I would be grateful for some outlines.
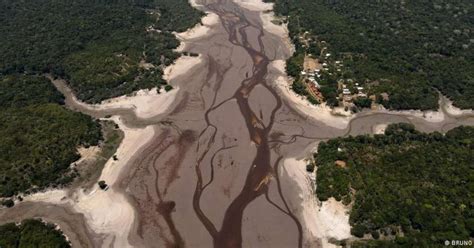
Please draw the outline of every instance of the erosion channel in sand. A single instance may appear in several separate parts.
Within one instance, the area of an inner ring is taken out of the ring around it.
[[[257,0],[195,0],[193,5],[209,14],[206,20],[194,30],[177,35],[183,42],[179,50],[200,54],[197,58],[186,57],[178,60],[175,66],[167,70],[168,79],[175,89],[168,93],[140,92],[137,96],[116,98],[94,106],[79,103],[63,82],[55,80],[55,85],[64,93],[69,107],[99,118],[110,115],[125,132],[125,137],[117,153],[119,161],[108,161],[101,176],[111,187],[106,191],[94,189],[90,192],[52,191],[32,196],[14,208],[0,212],[0,221],[36,216],[58,223],[72,241],[79,246],[102,247],[111,245],[118,247],[308,247],[331,246],[330,240],[350,237],[346,208],[333,200],[320,204],[314,195],[312,176],[306,173],[304,159],[309,157],[319,142],[334,137],[379,132],[387,123],[410,122],[423,131],[446,131],[456,126],[474,124],[472,113],[447,114],[435,121],[413,113],[368,112],[346,117],[334,116],[326,107],[312,108],[289,91],[284,62],[293,52],[285,27],[271,24],[271,5]]]

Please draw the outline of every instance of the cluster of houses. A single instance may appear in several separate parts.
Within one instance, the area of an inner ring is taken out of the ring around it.
[[[362,97],[367,97],[367,95],[363,92],[364,88],[357,83],[355,83],[355,88],[357,91],[357,96]],[[346,84],[342,84],[342,91],[343,95],[353,95],[353,94],[347,86]]]
[[[305,78],[317,88],[319,89],[320,87],[318,80],[320,80],[322,76],[321,72],[330,70],[329,69],[328,65],[326,62],[322,62],[324,63],[320,64],[314,68],[306,68],[305,67],[303,71],[301,71],[301,75],[304,79]],[[326,59],[330,57],[331,55],[332,54],[329,53],[325,54]],[[309,57],[312,54],[308,54]],[[329,73],[330,75],[333,73]]]
[[[339,85],[339,89],[342,89],[342,105],[346,107],[350,107],[353,105],[352,102],[355,99],[359,97],[367,97],[367,95],[364,91],[364,87],[360,86],[358,83],[352,84],[352,80],[347,80],[355,87],[351,87],[352,91],[351,90],[341,79],[341,81]],[[358,92],[353,92],[355,90]]]
[[[311,83],[317,88],[318,88],[319,90],[320,86],[317,80],[319,80],[321,77],[321,73],[320,75],[321,69],[316,69],[311,71],[312,70],[301,71],[301,73],[302,77],[306,79]]]
[[[339,74],[342,72],[344,65],[342,61],[335,61],[331,59],[331,53],[327,53],[327,48],[323,46],[321,54],[317,56],[319,59],[311,59],[312,55],[308,53],[305,58],[305,63],[303,71],[300,72],[302,79],[306,84],[310,92],[319,99],[322,99],[319,89],[321,88],[320,82],[323,76],[322,73],[327,73],[327,75],[333,75],[333,73]],[[363,87],[358,83],[354,83],[352,79],[345,80],[341,79],[338,85],[338,89],[342,91],[340,98],[343,102],[343,106],[350,106],[355,98],[362,97],[367,97]],[[313,41],[312,37],[308,37],[309,32],[304,32],[299,38],[304,47],[309,47],[309,43]],[[307,60],[311,61],[312,66],[305,65]],[[321,41],[320,43],[324,46],[325,42]]]

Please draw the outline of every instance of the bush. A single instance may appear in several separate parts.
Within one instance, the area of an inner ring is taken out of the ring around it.
[[[2,205],[8,208],[10,208],[14,206],[14,201],[10,199],[6,199],[8,200],[3,200],[1,203]]]
[[[351,234],[359,238],[362,238],[365,234],[367,231],[366,227],[362,225],[355,225],[351,230]]]
[[[373,239],[379,239],[380,237],[380,235],[378,231],[375,230],[371,232],[371,235]]]
[[[362,97],[358,97],[358,98],[354,100],[354,103],[357,107],[362,108],[370,108],[371,106],[372,101],[368,98]]]
[[[105,190],[108,186],[105,181],[102,180],[98,182],[98,184],[100,188],[100,189]]]
[[[311,95],[308,95],[307,98],[310,103],[314,105],[319,105],[320,103],[318,100]]]

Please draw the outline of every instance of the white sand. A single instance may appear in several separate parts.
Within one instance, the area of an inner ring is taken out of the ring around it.
[[[185,73],[193,68],[193,67],[202,62],[202,60],[203,60],[201,55],[197,56],[199,57],[183,56],[182,56],[176,60],[174,64],[165,68],[163,77],[166,81],[170,82],[177,77]]]
[[[150,118],[156,116],[165,112],[174,101],[179,91],[179,87],[175,87],[172,91],[166,92],[162,89],[159,93],[156,88],[149,90],[140,90],[136,92],[131,96],[121,96],[102,101],[100,104],[88,104],[80,101],[74,96],[72,97],[74,102],[89,110],[100,110],[123,109],[133,109],[138,118]],[[187,41],[211,34],[211,27],[219,23],[219,18],[216,14],[208,12],[206,16],[202,18],[202,23],[182,33],[174,33],[182,41],[177,51],[183,51]],[[181,56],[171,65],[165,68],[163,78],[167,81],[172,84],[172,80],[188,71],[198,64],[202,61],[202,57]],[[141,62],[142,66],[151,68],[153,65]],[[190,4],[196,4],[192,0]],[[54,80],[50,77],[53,82]]]
[[[74,163],[77,164],[78,164],[84,161],[92,160],[95,159],[101,150],[102,149],[98,146],[91,146],[88,148],[82,147],[82,146],[78,148],[78,151],[80,155],[81,156],[79,160]]]
[[[89,104],[81,101],[72,93],[72,101],[83,108],[94,111],[97,110],[132,109],[139,118],[149,118],[160,114],[166,111],[168,107],[172,104],[179,90],[179,86],[170,91],[168,93],[162,89],[160,93],[154,88],[150,90],[140,90],[134,93],[130,96],[122,96],[109,99],[103,101],[99,104]],[[67,85],[64,80],[58,79],[53,79],[49,77],[52,82],[56,85]],[[67,91],[71,91],[69,88]]]
[[[273,8],[273,3],[264,3],[263,1],[259,0],[235,0],[233,1],[242,7],[253,11],[265,11],[272,10]]]
[[[41,202],[45,202],[55,204],[62,204],[66,203],[70,200],[68,199],[67,198],[67,193],[65,190],[59,189],[53,189],[55,190],[50,190],[29,195],[23,196],[24,201]]]
[[[260,11],[260,17],[262,21],[263,27],[267,32],[274,34],[282,38],[285,44],[289,48],[294,49],[294,46],[291,41],[288,34],[289,32],[286,24],[284,25],[277,25],[271,21],[276,19],[275,15],[273,11],[273,3],[265,3],[260,0],[236,0],[234,1],[242,7],[254,11]]]
[[[384,134],[386,129],[388,125],[389,124],[378,124],[373,127],[372,132],[375,134]]]
[[[290,89],[290,79],[284,76],[278,78],[276,84],[281,91],[286,97],[290,98],[296,108],[302,113],[308,116],[323,122],[327,125],[341,129],[346,128],[350,120],[356,116],[349,111],[344,111],[344,108],[336,108],[332,109],[323,104],[316,106],[308,102],[305,98],[298,95]],[[262,1],[242,0],[236,0],[237,3],[243,7],[256,11],[262,11],[261,16],[264,29],[269,32],[281,37],[288,47],[294,49],[288,34],[288,30],[286,25],[277,25],[272,22],[275,17],[273,12],[267,12],[274,7],[272,3],[263,3]],[[422,118],[430,122],[442,122],[445,118],[444,114],[441,110],[435,111],[421,111],[417,110],[401,111],[390,111],[382,109],[383,110],[371,111],[374,112],[407,115]],[[285,61],[279,60],[272,62],[271,66],[279,70],[284,75],[286,75],[285,68]],[[447,110],[454,115],[458,115],[464,113],[469,113],[469,111],[462,111],[452,106],[452,105],[448,99]]]
[[[154,130],[152,126],[141,129],[134,129],[124,126],[118,117],[114,116],[113,120],[116,122],[124,133],[124,138],[116,153],[118,160],[109,159],[103,170],[99,180],[103,180],[109,185],[109,189],[105,191],[99,189],[98,185],[95,186],[92,192],[87,195],[78,191],[78,200],[73,207],[79,212],[84,213],[88,224],[95,232],[107,235],[106,244],[103,246],[125,247],[129,246],[127,238],[135,217],[134,209],[123,195],[114,189],[118,177],[134,154],[150,141],[154,134]]]
[[[106,236],[104,247],[130,247],[127,238],[135,217],[134,210],[123,194],[116,191],[114,186],[117,182],[117,179],[122,170],[135,153],[151,140],[154,135],[154,130],[152,126],[141,129],[134,129],[126,127],[116,115],[112,118],[124,132],[124,138],[116,153],[119,160],[115,161],[111,158],[106,164],[99,180],[103,180],[110,186],[107,191],[100,190],[96,183],[91,193],[85,194],[82,190],[78,190],[68,197],[65,190],[51,190],[24,197],[24,201],[35,201],[46,202],[54,204],[71,204],[76,211],[85,214],[87,222],[91,229]]]
[[[203,6],[203,5],[197,3],[196,0],[189,0],[190,5],[194,7],[195,8]]]
[[[292,106],[302,114],[306,115],[310,118],[325,123],[326,125],[341,129],[347,128],[350,118],[337,113],[338,109],[333,110],[324,104],[316,105],[318,106],[312,104],[303,97],[297,94],[290,89],[290,80],[286,75],[285,67],[287,63],[283,60],[274,60],[269,66],[270,70],[274,69],[280,75],[274,83],[276,87],[285,98],[289,99],[292,104]],[[273,9],[273,3],[264,3],[260,0],[259,1],[243,0],[236,0],[236,2],[243,7],[255,11],[261,11],[261,19],[265,30],[282,38],[288,47],[293,50],[294,48],[289,38],[287,26],[283,25],[277,25],[272,22],[274,18],[274,13],[266,11]],[[338,114],[337,117],[334,113]]]
[[[174,101],[179,91],[179,87],[177,87],[168,92],[163,90],[158,94],[157,89],[155,88],[151,90],[141,90],[135,93],[134,96],[123,96],[103,101],[101,104],[92,105],[81,103],[85,107],[95,109],[111,109],[120,108],[133,109],[138,118],[150,118],[161,114],[167,110]],[[171,65],[165,68],[163,78],[170,83],[177,77],[187,72],[202,61],[202,56],[195,57],[187,56],[181,56]]]
[[[198,38],[202,38],[212,34],[212,27],[220,22],[219,17],[217,14],[210,12],[206,12],[206,16],[202,18],[200,23],[186,31],[180,33],[174,32],[173,33],[181,42],[179,46],[174,50],[177,52],[183,52],[186,47],[186,41],[191,41]],[[203,5],[197,4],[195,0],[189,0],[190,4],[194,7],[198,7]]]
[[[274,82],[280,92],[285,98],[289,99],[293,107],[297,110],[302,114],[306,115],[310,118],[325,123],[326,125],[340,129],[346,128],[350,120],[350,117],[344,116],[337,116],[332,113],[338,110],[333,110],[329,107],[324,104],[317,105],[313,105],[303,97],[297,94],[290,89],[290,84],[288,78],[284,76],[285,61],[281,60],[276,60],[271,63],[270,67],[274,68],[280,71],[282,76],[279,76],[275,82]]]
[[[267,32],[277,35],[281,37],[284,44],[293,52],[295,51],[294,45],[288,35],[289,31],[287,25],[288,24],[276,25],[276,24],[272,22],[276,18],[274,12],[272,11],[270,12],[261,12],[260,16],[262,21],[263,27]]]
[[[272,62],[270,66],[280,71],[282,76],[278,77],[275,84],[283,95],[287,98],[289,98],[293,105],[300,113],[304,114],[313,119],[325,123],[326,125],[341,129],[346,128],[350,120],[356,116],[348,111],[346,111],[342,108],[336,108],[332,109],[323,103],[319,105],[313,105],[302,96],[299,95],[290,89],[290,80],[285,76],[285,61],[281,60],[277,60]],[[402,115],[421,118],[429,122],[435,123],[444,121],[445,116],[442,110],[434,111],[407,110],[403,111],[391,111],[383,109],[379,110],[369,111],[372,113],[382,113]],[[468,111],[462,110],[461,114],[464,113],[469,113]]]
[[[68,196],[66,190],[51,190],[23,197],[25,201],[37,201],[55,204],[70,204],[77,212],[85,214],[87,222],[91,229],[105,236],[104,247],[131,247],[127,240],[135,217],[135,211],[124,195],[116,190],[116,185],[118,177],[131,158],[146,144],[151,140],[155,133],[154,128],[150,126],[140,129],[126,127],[117,115],[111,118],[124,131],[124,138],[116,153],[118,160],[109,159],[105,165],[99,180],[104,180],[109,186],[108,191],[101,190],[97,184],[90,193],[86,193],[79,189]],[[91,105],[81,102],[73,95],[73,100],[84,107],[93,110],[107,110],[121,108],[133,109],[137,116],[143,118],[153,117],[167,110],[177,95],[178,89],[174,89],[167,93],[158,94],[156,89],[150,90],[140,90],[132,96],[122,96],[104,101],[100,104]],[[196,57],[182,56],[172,65],[165,69],[164,79],[170,82],[177,77],[188,71],[203,60],[201,56]],[[207,34],[210,27],[219,21],[216,15],[209,15],[202,19],[203,24],[180,35],[183,41]],[[88,158],[95,155],[96,150],[92,149],[79,149],[80,154]]]
[[[289,178],[293,179],[300,192],[299,196],[301,205],[295,209],[298,210],[309,239],[317,238],[321,239],[323,247],[336,247],[327,241],[332,238],[339,239],[351,238],[348,210],[343,204],[331,199],[325,202],[319,207],[314,188],[315,180],[315,174],[306,172],[306,162],[302,160],[297,160],[294,158],[289,158],[284,161],[282,170]],[[289,102],[297,111],[325,124],[337,128],[342,129],[346,128],[349,123],[351,116],[342,116],[343,113],[337,113],[341,116],[337,116],[332,113],[342,110],[339,109],[333,110],[324,104],[316,106],[310,103],[303,97],[297,94],[290,89],[290,81],[285,72],[285,61],[281,60],[271,62],[269,70],[273,69],[277,70],[280,75],[275,82],[275,86],[284,97],[290,100]],[[274,18],[273,13],[261,13],[262,20],[265,30],[281,37],[289,47],[293,49],[286,26],[278,26],[271,22]],[[258,10],[262,11],[272,9],[272,4],[267,4],[260,1],[238,0],[239,4],[252,10]]]
[[[474,114],[474,113],[473,109],[461,109],[454,106],[452,101],[443,96],[443,98],[441,102],[445,104],[441,107],[450,115],[455,116],[459,116],[465,114]]]
[[[300,214],[303,226],[308,235],[310,235],[309,239],[316,238],[321,239],[323,243],[323,247],[332,247],[327,241],[332,238],[339,240],[349,238],[351,237],[349,219],[348,208],[341,203],[336,201],[332,198],[324,202],[320,208],[314,190],[314,174],[308,173],[306,170],[306,162],[302,160],[297,160],[294,158],[287,158],[283,164],[283,172],[287,174],[287,176],[293,179],[300,191],[299,199],[300,198],[301,205],[298,209]]]
[[[138,118],[148,118],[153,117],[162,113],[172,104],[179,90],[179,87],[177,87],[172,90],[168,92],[162,90],[158,95],[157,89],[155,88],[151,90],[141,90],[135,93],[134,96],[123,96],[110,99],[104,101],[98,105],[88,105],[88,107],[92,107],[94,109],[115,109],[120,108],[133,109]]]
[[[201,23],[190,29],[184,32],[180,33],[173,32],[179,40],[184,41],[188,41],[199,38],[202,38],[212,33],[212,26],[213,26],[219,23],[219,17],[217,14],[210,12],[206,12],[206,16],[201,19]]]

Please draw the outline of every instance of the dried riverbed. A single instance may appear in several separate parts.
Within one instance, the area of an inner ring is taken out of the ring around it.
[[[200,54],[199,62],[181,74],[171,78],[171,84],[179,89],[164,110],[159,101],[146,101],[157,106],[147,106],[147,116],[141,116],[132,108],[90,108],[77,102],[64,84],[55,83],[66,94],[68,106],[96,117],[115,115],[116,120],[137,134],[130,136],[128,145],[137,149],[121,153],[123,164],[107,165],[103,173],[111,182],[109,191],[86,194],[58,192],[59,200],[24,201],[12,209],[0,211],[1,222],[31,217],[42,217],[59,224],[77,247],[125,246],[146,247],[318,247],[327,242],[307,219],[308,210],[300,197],[302,189],[288,171],[292,168],[284,163],[287,159],[307,157],[319,141],[338,136],[372,133],[380,125],[397,122],[410,122],[423,131],[445,131],[458,125],[474,125],[473,114],[445,115],[443,121],[431,122],[418,116],[405,113],[381,113],[365,112],[351,119],[339,117],[347,125],[330,125],[327,117],[309,112],[297,107],[293,98],[276,82],[286,77],[275,65],[289,57],[291,52],[287,37],[264,25],[259,1],[249,5],[248,1],[238,4],[230,0],[202,0],[197,2],[199,8],[216,16],[215,22],[209,23],[204,36],[189,35],[184,41],[183,50]],[[99,216],[88,212],[89,195],[100,193],[105,205],[101,207],[106,210],[114,204],[125,206],[116,210],[122,221],[98,220]],[[151,117],[154,108],[161,110]],[[329,121],[339,121],[337,116]]]

